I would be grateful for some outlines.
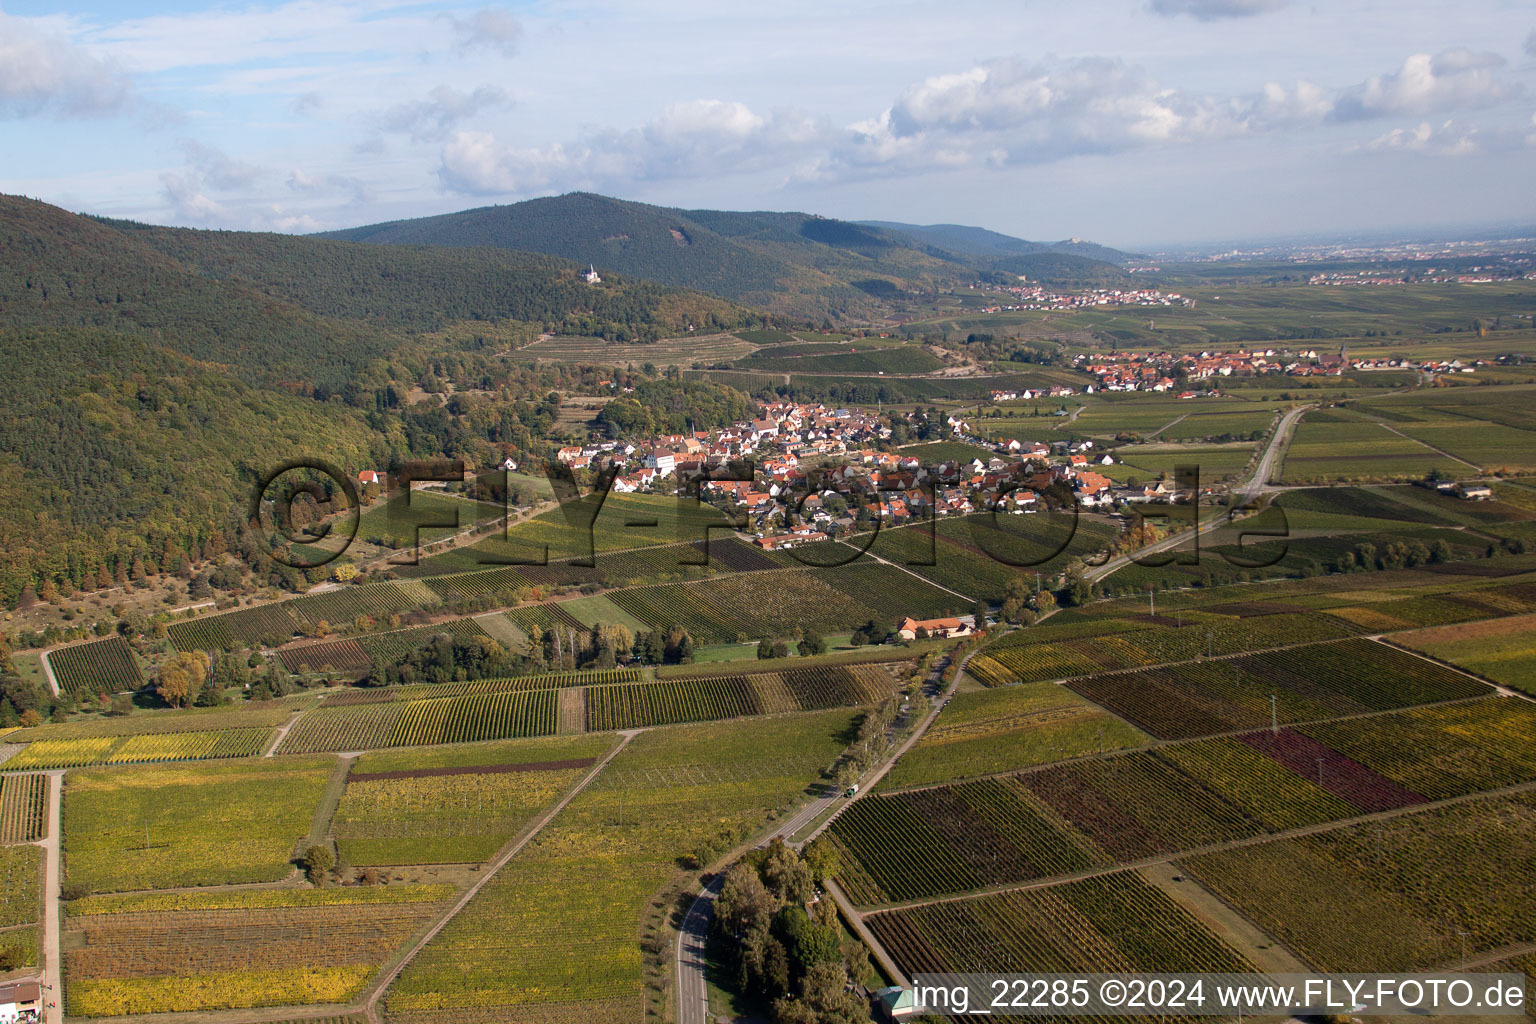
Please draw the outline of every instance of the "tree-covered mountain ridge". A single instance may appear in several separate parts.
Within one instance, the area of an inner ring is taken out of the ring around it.
[[[977,228],[932,229],[891,223],[856,223],[797,212],[693,210],[655,206],[587,193],[571,194],[327,232],[320,237],[388,245],[487,246],[550,254],[671,285],[695,289],[786,314],[805,317],[856,320],[884,315],[902,298],[974,281],[980,273],[1024,274],[1031,277],[1094,282],[1122,279],[1124,271],[1112,261],[1124,255],[1086,243],[1033,243]]]
[[[234,548],[253,481],[281,460],[310,455],[356,471],[407,458],[537,452],[555,415],[544,396],[603,376],[600,367],[524,365],[498,357],[498,350],[543,333],[581,333],[635,341],[699,330],[763,326],[769,317],[716,297],[614,275],[592,286],[575,263],[512,251],[369,246],[283,235],[167,228],[81,216],[26,198],[0,196],[0,458],[0,598],[12,604],[27,585],[94,586],[130,575],[135,565],[151,568]],[[443,381],[474,388],[448,404],[413,402],[412,394],[442,389]]]

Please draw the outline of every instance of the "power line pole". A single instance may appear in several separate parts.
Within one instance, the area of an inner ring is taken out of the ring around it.
[[[1272,735],[1278,735],[1279,729],[1278,725],[1277,698],[1276,694],[1271,694],[1270,697],[1272,708]]]

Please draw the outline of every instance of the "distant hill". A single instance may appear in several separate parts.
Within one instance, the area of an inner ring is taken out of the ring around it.
[[[583,281],[580,266],[548,256],[509,251],[365,246],[281,235],[176,229],[83,217],[28,199],[0,196],[0,535],[0,600],[13,603],[24,586],[47,578],[76,587],[137,562],[154,565],[176,550],[194,556],[214,536],[233,549],[244,502],[255,477],[288,457],[317,456],[354,470],[388,465],[391,459],[486,452],[493,442],[526,447],[545,437],[552,414],[521,401],[455,411],[408,401],[411,390],[446,378],[540,402],[551,389],[587,370],[564,365],[534,373],[497,358],[496,349],[549,331],[640,340],[700,329],[760,326],[765,316],[719,298],[613,275],[596,287]]]
[[[1117,277],[1120,273],[1120,266],[1133,257],[1122,251],[1078,239],[1053,242],[1030,241],[982,228],[955,224],[915,225],[896,222],[864,221],[863,225],[912,238],[952,256],[982,268],[1024,274],[1043,280],[1096,279]]]
[[[783,313],[820,318],[862,318],[880,315],[909,295],[968,281],[1000,259],[1034,255],[1037,250],[1001,248],[984,253],[946,247],[898,226],[853,223],[801,213],[686,210],[654,206],[586,193],[573,194],[329,232],[326,238],[395,245],[490,246],[550,254],[675,286],[691,288]],[[1061,262],[1059,256],[1087,256],[1055,246],[1040,246],[1038,252],[1053,256],[1052,267],[1098,277],[1119,272],[1113,266]]]

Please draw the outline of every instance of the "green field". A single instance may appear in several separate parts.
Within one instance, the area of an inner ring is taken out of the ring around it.
[[[639,367],[649,364],[664,368],[670,366],[689,367],[697,364],[708,365],[742,357],[752,352],[756,345],[794,340],[792,336],[775,331],[742,331],[737,335],[727,334],[693,335],[661,340],[651,344],[614,344],[599,338],[572,336],[552,336],[513,351],[510,356],[518,361],[589,362],[609,366]]]
[[[787,638],[806,628],[830,634],[851,631],[876,618],[931,617],[944,611],[965,611],[967,602],[899,569],[867,562],[840,568],[737,574],[690,584],[680,584],[616,591],[607,596],[617,605],[651,629],[665,630],[676,624],[685,627],[697,643],[708,645],[757,638]],[[845,559],[855,552],[840,549]]]
[[[1179,468],[1187,466],[1197,467],[1201,484],[1236,479],[1253,459],[1256,445],[1239,444],[1216,446],[1191,445],[1180,447],[1158,445],[1154,451],[1133,445],[1116,449],[1114,453],[1120,464],[1108,467],[1095,467],[1095,471],[1105,474],[1123,484],[1135,478],[1142,486],[1149,486],[1164,475],[1171,480]]]
[[[412,490],[399,492],[366,508],[359,518],[357,536],[360,540],[392,548],[406,548],[419,543],[424,545],[453,535],[457,530],[496,521],[506,513],[506,508],[494,504],[482,503],[432,490]],[[514,480],[542,487],[543,492],[549,493],[549,484],[541,478],[514,476]]]
[[[1225,434],[1242,434],[1265,430],[1288,403],[1274,403],[1245,398],[1223,397],[1178,398],[1172,393],[1163,395],[1111,394],[1083,397],[1084,410],[1060,430],[1077,436],[1112,437],[1122,433],[1139,435],[1143,440],[1200,440]]]
[[[562,610],[589,627],[597,625],[623,625],[636,634],[649,628],[644,621],[628,613],[605,595],[594,595],[575,598],[561,602]]]
[[[1291,344],[1333,351],[1347,338],[1351,354],[1435,358],[1484,354],[1470,349],[1480,341],[1470,333],[1445,334],[1446,330],[1464,332],[1475,318],[1493,319],[1529,312],[1536,288],[1530,281],[1507,281],[1491,285],[1415,284],[1387,288],[1337,287],[1277,282],[1283,274],[1294,273],[1294,265],[1265,268],[1275,282],[1256,283],[1252,278],[1267,271],[1245,267],[1234,270],[1200,265],[1187,268],[1189,278],[1174,289],[1197,302],[1194,307],[1097,307],[1076,312],[1024,311],[951,316],[904,325],[910,331],[942,329],[963,335],[969,332],[1023,335],[1090,331],[1106,339],[1103,346],[1183,350],[1232,348],[1237,342],[1302,339]],[[1494,334],[1484,343],[1488,356],[1510,349],[1511,341]],[[1250,280],[1202,280],[1236,273]]]
[[[521,830],[534,816],[576,782],[586,771],[584,767],[563,765],[558,762],[598,758],[612,745],[604,738],[513,741],[442,749],[368,754],[355,763],[332,825],[339,850],[354,866],[484,862]],[[365,776],[378,773],[415,773],[405,777],[370,779]],[[493,770],[506,765],[522,766],[515,772]]]
[[[307,832],[334,763],[332,758],[284,758],[205,766],[166,766],[130,770],[98,769],[71,772],[67,777],[63,806],[67,882],[89,893],[280,880],[290,872],[293,853]]]
[[[939,586],[970,598],[1001,602],[1007,582],[1021,574],[1032,583],[1037,572],[1047,578],[1064,568],[1072,557],[1106,549],[1118,530],[1101,519],[1062,513],[1043,513],[1015,516],[986,513],[897,528],[882,527],[876,534],[860,534],[837,546],[814,545],[797,552],[806,562],[846,560],[859,551],[868,549],[869,555],[838,571],[847,574],[866,568],[871,558],[881,558]],[[962,613],[972,609],[960,598],[952,599]],[[896,614],[918,614],[919,608],[904,612],[896,608]],[[947,603],[944,597],[936,598],[939,607]]]
[[[1022,768],[1097,752],[1139,746],[1149,741],[1147,736],[1113,715],[1090,704],[1063,687],[1045,682],[956,695],[917,744],[904,754],[882,781],[881,790],[947,782]]]
[[[1453,663],[1486,678],[1536,696],[1536,615],[1523,615],[1481,623],[1434,627],[1393,637],[1395,642]]]
[[[943,462],[954,462],[965,464],[979,457],[984,463],[997,456],[995,451],[965,442],[944,440],[911,444],[897,449],[898,455],[918,457],[926,467]]]
[[[398,567],[397,574],[414,577],[488,569],[500,563],[541,566],[547,560],[590,557],[595,552],[703,540],[707,526],[722,527],[730,522],[718,510],[692,499],[665,496],[609,493],[601,503],[591,494],[513,525],[505,537],[499,534],[475,544],[421,559],[420,565]],[[714,529],[710,532],[715,538],[722,535]]]
[[[8,957],[11,969],[42,965],[39,956],[39,924],[42,915],[44,852],[41,847],[30,845],[0,846],[0,930],[0,956]]]
[[[1358,403],[1362,412],[1381,418],[1396,430],[1486,471],[1527,472],[1536,467],[1536,417],[1530,413],[1536,389],[1526,385],[1493,388],[1479,387],[1444,389],[1423,389],[1409,393],[1372,396]],[[1461,463],[1455,462],[1443,467],[1454,475],[1468,470]]]
[[[1367,481],[1421,478],[1434,468],[1453,474],[1468,469],[1412,438],[1395,433],[1381,422],[1358,418],[1335,411],[1326,410],[1306,414],[1296,429],[1278,477],[1286,484],[1327,483],[1338,481]]]
[[[941,369],[946,363],[925,349],[916,345],[875,347],[868,345],[861,339],[855,339],[845,344],[801,342],[759,349],[750,356],[737,360],[733,365],[744,370],[811,374],[844,373],[852,375],[885,374],[923,374]]]
[[[1536,798],[1527,793],[1448,807],[1323,833],[1189,859],[1181,865],[1319,971],[1401,971],[1431,968],[1536,939],[1536,916],[1529,913],[1529,891],[1521,864],[1527,864],[1536,833]]]

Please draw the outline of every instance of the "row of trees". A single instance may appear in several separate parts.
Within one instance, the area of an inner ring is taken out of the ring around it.
[[[775,1024],[867,1024],[869,1015],[866,1003],[848,991],[850,970],[859,981],[869,981],[873,973],[861,945],[844,941],[833,902],[818,895],[817,885],[837,872],[837,852],[824,842],[811,843],[803,857],[777,837],[767,849],[753,852],[727,869],[717,901],[712,937],[740,992],[761,994],[770,1005]]]
[[[513,677],[549,671],[610,669],[622,664],[689,664],[694,658],[695,644],[689,632],[681,626],[635,633],[621,624],[597,624],[587,630],[566,626],[529,626],[527,642],[521,650],[512,651],[488,636],[457,637],[445,630],[393,662],[375,667],[358,685],[385,685],[432,684],[488,678]]]
[[[236,650],[217,654],[200,651],[177,652],[161,662],[153,680],[156,692],[162,701],[172,707],[216,707],[227,703],[226,691],[237,688],[250,700],[267,700],[287,696],[301,685],[279,657],[268,658],[257,651]]]
[[[802,658],[825,653],[827,646],[826,639],[813,630],[804,632],[795,644],[795,650]],[[763,637],[759,642],[757,650],[757,659],[764,660],[789,657],[790,642]]]
[[[377,666],[361,681],[360,685],[391,685],[436,684],[474,679],[517,676],[541,670],[544,664],[522,654],[511,652],[487,635],[460,638],[446,632],[434,636],[420,647],[404,655],[394,663]]]

